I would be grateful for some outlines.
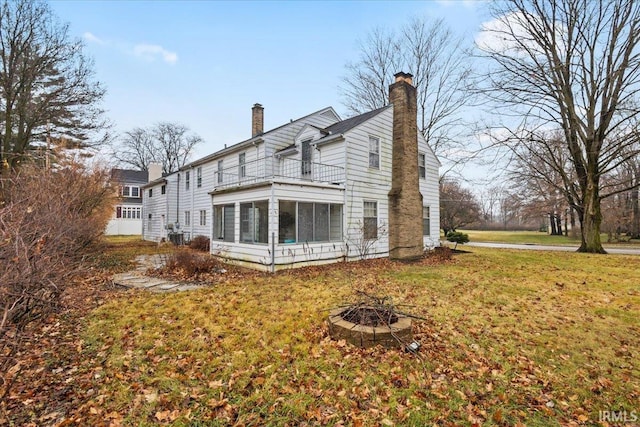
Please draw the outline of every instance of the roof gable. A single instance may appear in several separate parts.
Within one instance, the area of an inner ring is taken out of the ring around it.
[[[148,179],[148,171],[144,171],[127,169],[119,169],[115,168],[111,170],[111,179],[123,183],[147,183]]]
[[[358,126],[389,108],[391,108],[391,105],[387,105],[387,106],[374,110],[361,114],[339,122],[332,125],[324,129],[329,133],[332,134],[342,134],[349,131],[354,128]]]

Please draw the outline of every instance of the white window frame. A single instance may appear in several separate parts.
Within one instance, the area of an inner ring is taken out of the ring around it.
[[[380,138],[375,136],[369,135],[369,147],[368,151],[369,155],[369,168],[380,169]]]
[[[423,236],[430,236],[430,206],[423,206]]]
[[[208,211],[204,210],[200,210],[199,213],[199,225],[202,226],[206,226],[206,216],[207,218],[206,212]]]
[[[116,219],[141,219],[141,207],[125,206],[120,205],[116,207]]]
[[[426,154],[424,153],[418,153],[418,166],[419,178],[421,179],[425,179],[426,177]]]
[[[189,190],[190,188],[190,171],[186,171],[185,174],[185,190]]]
[[[197,179],[196,177],[197,184],[197,188],[201,188],[202,186],[202,167],[198,167],[196,171],[197,173]]]
[[[363,200],[363,235],[364,239],[378,239],[378,202],[373,200]],[[369,225],[367,220],[374,220],[373,228]]]
[[[120,192],[122,197],[135,198],[140,198],[140,186],[123,185]],[[135,191],[135,196],[134,194]]]
[[[217,183],[223,183],[223,177],[224,179],[223,172],[223,161],[222,159],[217,161]]]
[[[191,211],[184,211],[184,225],[186,226],[190,226],[191,224]]]
[[[224,204],[222,205],[215,205],[213,209],[213,216],[214,238],[215,239],[227,242],[235,242],[236,225],[235,224],[235,211],[236,207],[235,204]],[[232,217],[230,227],[228,225],[225,219],[229,211],[231,209]],[[231,229],[229,235],[226,232],[228,228],[232,228]]]
[[[238,161],[238,175],[239,179],[245,178],[246,176],[246,152],[245,154],[244,152],[239,154]]]
[[[268,240],[269,204],[268,200],[258,200],[254,201],[240,203],[240,243],[257,244],[267,244]],[[263,214],[266,219],[265,240],[260,242],[259,236],[262,234],[259,230],[260,224],[260,219]],[[265,206],[265,209],[260,209],[259,204]],[[245,214],[249,215],[246,217],[243,215]]]

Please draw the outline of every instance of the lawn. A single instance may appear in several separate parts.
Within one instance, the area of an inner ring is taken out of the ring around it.
[[[640,342],[640,270],[635,256],[516,251],[474,248],[471,253],[458,254],[445,263],[428,260],[413,265],[380,260],[295,270],[274,274],[228,272],[233,277],[203,289],[176,294],[153,294],[121,290],[83,319],[74,349],[77,366],[57,368],[70,373],[66,381],[76,392],[73,409],[57,419],[75,425],[174,425],[178,426],[269,425],[279,426],[328,425],[406,425],[410,426],[507,425],[545,426],[598,424],[600,411],[640,411],[640,369],[638,365]],[[327,310],[352,298],[356,290],[388,296],[425,320],[414,320],[414,338],[423,345],[417,355],[379,348],[362,350],[329,338],[325,321]]]
[[[469,235],[470,242],[490,242],[520,244],[531,244],[550,245],[555,246],[559,245],[576,246],[580,246],[580,238],[576,237],[547,235],[547,233],[534,231],[511,231],[489,230],[459,230]],[[618,246],[623,245],[640,246],[640,241],[636,240],[628,240],[621,242],[607,242],[608,236],[602,233],[601,240],[605,246],[613,245]]]

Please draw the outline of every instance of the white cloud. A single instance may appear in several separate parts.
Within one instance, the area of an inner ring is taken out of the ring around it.
[[[498,17],[486,22],[482,23],[480,32],[476,35],[475,40],[476,45],[482,50],[489,52],[494,52],[519,57],[535,55],[540,55],[544,56],[544,51],[540,46],[540,42],[532,36],[532,32],[539,33],[544,31],[543,18],[535,15],[524,16],[522,12],[515,12]],[[557,32],[556,38],[556,42],[563,45],[565,33],[564,28],[559,22],[554,27]],[[545,37],[551,37],[547,33]],[[558,52],[562,52],[561,46]]]
[[[169,51],[159,45],[146,44],[142,43],[134,46],[133,50],[133,54],[138,57],[142,58],[149,61],[153,61],[159,57],[165,62],[171,64],[175,64],[178,59],[177,53]]]
[[[93,34],[94,33],[89,32],[85,32],[83,35],[83,39],[87,41],[87,42],[94,43],[102,45],[106,45],[106,42]]]
[[[178,57],[177,53],[168,50],[159,45],[143,43],[140,43],[132,46],[130,43],[122,42],[115,42],[103,39],[90,32],[85,32],[82,37],[87,42],[110,47],[122,53],[135,56],[150,62],[154,61],[158,58],[167,63],[173,65],[178,61]]]

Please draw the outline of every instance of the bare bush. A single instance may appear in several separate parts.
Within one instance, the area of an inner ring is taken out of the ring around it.
[[[189,248],[200,251],[207,252],[210,250],[210,239],[207,237],[202,235],[198,235],[193,238],[189,244]]]
[[[178,275],[187,278],[196,278],[202,274],[215,272],[221,269],[220,261],[213,257],[207,254],[199,254],[189,250],[183,249],[178,249],[168,256],[162,273],[168,273],[174,275]]]
[[[18,349],[20,333],[26,325],[36,319],[44,318],[59,307],[61,294],[80,265],[84,255],[89,254],[91,246],[103,232],[110,215],[115,194],[107,184],[108,174],[107,170],[89,170],[77,163],[70,162],[58,165],[54,170],[43,170],[31,165],[23,165],[20,170],[2,180],[0,194],[0,358],[0,385],[6,393],[10,384],[10,377],[17,372],[11,355]]]

